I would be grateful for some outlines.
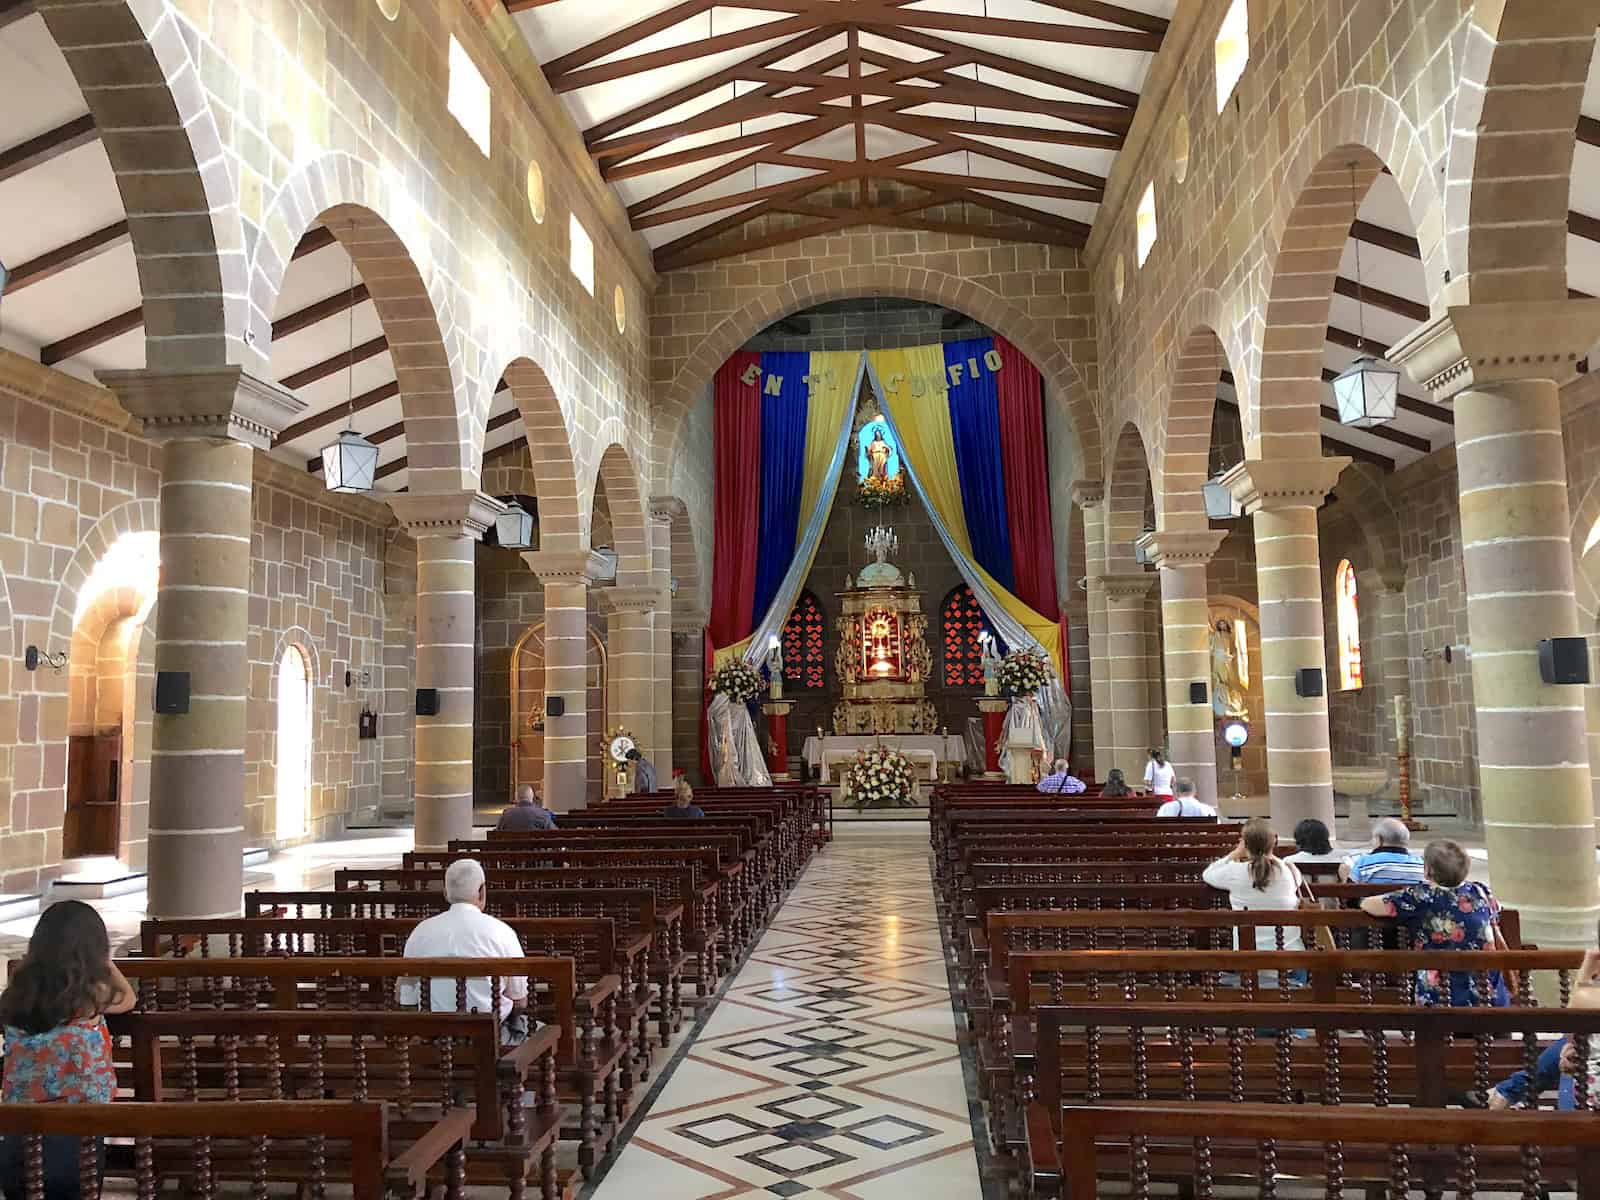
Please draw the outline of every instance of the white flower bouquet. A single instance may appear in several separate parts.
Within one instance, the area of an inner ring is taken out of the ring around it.
[[[913,768],[909,760],[897,751],[880,746],[873,746],[862,750],[845,770],[842,786],[856,808],[904,806],[914,803],[915,783]]]
[[[1051,676],[1051,668],[1047,659],[1042,655],[1030,650],[1016,650],[1007,654],[1001,662],[997,671],[998,689],[1003,696],[1012,698],[1031,695],[1047,684]]]
[[[759,674],[741,659],[734,659],[724,664],[713,672],[710,683],[712,693],[725,695],[734,703],[743,704],[762,695],[766,691],[766,686]]]

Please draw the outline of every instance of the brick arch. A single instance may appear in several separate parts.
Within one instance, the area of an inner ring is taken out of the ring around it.
[[[1523,4],[1478,0],[1468,24],[1448,136],[1450,188],[1446,197],[1445,224],[1450,231],[1450,304],[1566,298],[1567,216],[1576,127],[1600,15],[1600,0]]]
[[[410,489],[414,494],[475,489],[481,465],[484,417],[471,398],[447,272],[433,267],[435,243],[425,217],[396,172],[379,169],[347,154],[332,151],[308,162],[283,183],[268,206],[250,266],[250,331],[255,345],[270,357],[272,319],[295,246],[308,229],[325,224],[355,261],[358,280],[367,286],[390,348],[402,400]]]
[[[1210,476],[1210,448],[1218,384],[1223,371],[1229,371],[1237,383],[1241,373],[1231,365],[1243,357],[1236,346],[1232,356],[1224,346],[1212,318],[1197,313],[1213,314],[1220,311],[1218,294],[1209,290],[1192,296],[1181,328],[1188,331],[1172,352],[1162,425],[1167,435],[1157,467],[1157,495],[1160,526],[1163,530],[1202,530],[1209,527],[1201,489]]]
[[[567,415],[547,372],[530,357],[520,356],[512,360],[496,378],[504,378],[522,417],[539,507],[540,549],[575,552],[587,545],[588,515],[579,504],[576,459]]]
[[[152,369],[238,364],[257,370],[265,360],[247,343],[242,315],[231,311],[224,298],[244,292],[243,239],[236,192],[221,160],[222,140],[175,7],[165,4],[98,4],[90,14],[81,0],[38,0],[36,7],[67,62],[98,129],[126,211],[143,304],[146,365]]]
[[[1333,491],[1342,510],[1348,506],[1350,516],[1359,530],[1367,547],[1370,567],[1382,572],[1397,571],[1404,572],[1405,563],[1400,553],[1400,535],[1398,515],[1375,467],[1365,463],[1353,463],[1342,471]]]
[[[838,300],[870,296],[885,296],[936,303],[966,315],[1005,337],[1026,354],[1043,375],[1051,402],[1063,407],[1070,417],[1085,463],[1098,464],[1103,460],[1097,409],[1098,399],[1047,322],[1037,320],[998,293],[970,281],[939,272],[880,263],[815,272],[762,291],[758,298],[724,318],[693,348],[669,386],[659,406],[654,477],[663,490],[670,486],[670,475],[690,409],[704,393],[718,367],[763,328],[797,311]]]
[[[1111,463],[1106,491],[1106,534],[1105,557],[1108,570],[1137,570],[1133,557],[1134,544],[1145,525],[1148,498],[1151,492],[1152,474],[1147,443],[1136,424],[1130,421],[1120,431]]]
[[[74,628],[74,615],[80,592],[94,566],[119,538],[130,533],[159,532],[159,503],[154,498],[128,501],[103,515],[81,540],[59,577],[52,612],[49,649],[70,644]]]
[[[618,556],[619,583],[624,575],[634,576],[638,582],[647,582],[652,568],[652,559],[640,478],[629,455],[620,442],[612,439],[621,435],[620,422],[609,418],[602,426],[598,442],[605,447],[596,463],[594,477],[584,491],[592,501],[596,482],[603,482],[612,525],[613,546]]]
[[[708,613],[707,600],[703,593],[703,586],[691,515],[685,501],[675,496],[655,496],[650,499],[650,508],[653,515],[668,522],[672,577],[677,580],[677,591],[673,601],[675,610],[695,614]]]
[[[1355,216],[1352,206],[1352,162],[1357,207],[1385,166],[1392,172],[1405,196],[1420,246],[1430,307],[1441,306],[1447,272],[1442,203],[1422,141],[1399,105],[1376,88],[1347,87],[1331,98],[1300,136],[1283,177],[1267,227],[1264,288],[1266,301],[1256,315],[1249,361],[1234,364],[1248,369],[1236,375],[1248,457],[1309,458],[1321,456],[1319,412],[1325,389],[1320,377],[1322,349],[1339,261]]]

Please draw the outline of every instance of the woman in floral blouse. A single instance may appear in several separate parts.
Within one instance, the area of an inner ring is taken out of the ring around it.
[[[1424,883],[1361,901],[1361,909],[1375,916],[1393,919],[1409,936],[1410,948],[1418,950],[1481,950],[1493,948],[1500,906],[1485,884],[1467,881],[1469,861],[1465,852],[1453,841],[1441,840],[1430,843],[1424,853]],[[1426,1006],[1508,1006],[1510,996],[1499,972],[1488,972],[1487,997],[1480,997],[1476,971],[1418,971],[1416,1003]]]
[[[136,994],[111,959],[107,930],[98,912],[83,902],[67,901],[47,907],[37,924],[26,953],[0,998],[0,1023],[4,1028],[3,1086],[0,1095],[5,1103],[109,1103],[117,1087],[105,1014],[127,1012],[136,1003]],[[50,1135],[44,1139],[45,1200],[79,1200],[78,1137]],[[20,1137],[0,1137],[0,1186],[7,1200],[20,1200],[24,1195],[24,1140]]]

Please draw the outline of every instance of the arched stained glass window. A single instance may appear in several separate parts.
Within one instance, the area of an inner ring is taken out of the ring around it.
[[[785,687],[820,691],[824,686],[824,640],[825,618],[820,603],[811,591],[802,591],[782,630],[781,639]]]
[[[291,644],[285,649],[278,666],[277,691],[276,830],[279,839],[303,837],[308,832],[311,735],[311,680],[307,657],[300,647]]]
[[[1338,658],[1341,690],[1359,690],[1363,684],[1356,571],[1348,560],[1341,560],[1336,570],[1335,593]]]
[[[963,583],[953,589],[946,597],[940,608],[940,626],[943,649],[943,685],[956,688],[982,687],[984,683],[979,635],[989,629],[988,623],[971,589]],[[996,653],[1004,653],[1004,649],[997,644]]]

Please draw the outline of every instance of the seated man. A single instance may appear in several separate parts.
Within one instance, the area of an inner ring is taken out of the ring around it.
[[[1216,819],[1218,815],[1217,809],[1197,800],[1195,783],[1187,777],[1178,777],[1173,784],[1173,798],[1161,804],[1156,813],[1156,817],[1207,817]]]
[[[1050,773],[1039,780],[1037,790],[1044,793],[1071,794],[1078,794],[1086,791],[1086,785],[1080,780],[1070,774],[1068,761],[1064,758],[1058,758],[1054,762]]]
[[[672,801],[666,809],[664,815],[668,817],[684,819],[696,819],[705,817],[704,811],[693,803],[693,789],[686,779],[680,777],[676,782]]]
[[[451,907],[445,912],[421,921],[412,931],[403,950],[406,958],[522,958],[526,954],[515,932],[502,921],[482,911],[486,900],[485,876],[481,865],[471,858],[454,861],[445,871],[444,890]],[[525,977],[506,977],[501,980],[499,1011],[502,1046],[514,1046],[526,1040],[531,1030],[526,1010],[527,990]],[[429,1010],[435,1012],[457,1012],[455,978],[429,981]],[[494,1002],[488,977],[469,979],[466,984],[467,1012],[490,1012]],[[419,1004],[418,980],[400,980],[397,999],[405,1007]]]
[[[1422,883],[1424,874],[1423,859],[1409,851],[1410,831],[1402,821],[1394,818],[1381,818],[1373,823],[1373,847],[1370,851],[1344,859],[1339,868],[1340,878],[1352,882],[1394,885],[1403,887]]]
[[[626,756],[627,760],[633,763],[635,768],[635,775],[633,793],[652,793],[657,790],[658,782],[657,773],[652,763],[641,755],[636,747],[629,750]]]
[[[532,785],[524,784],[517,789],[515,804],[504,809],[495,828],[500,831],[527,832],[552,830],[556,827],[555,815],[540,805],[538,795]]]

